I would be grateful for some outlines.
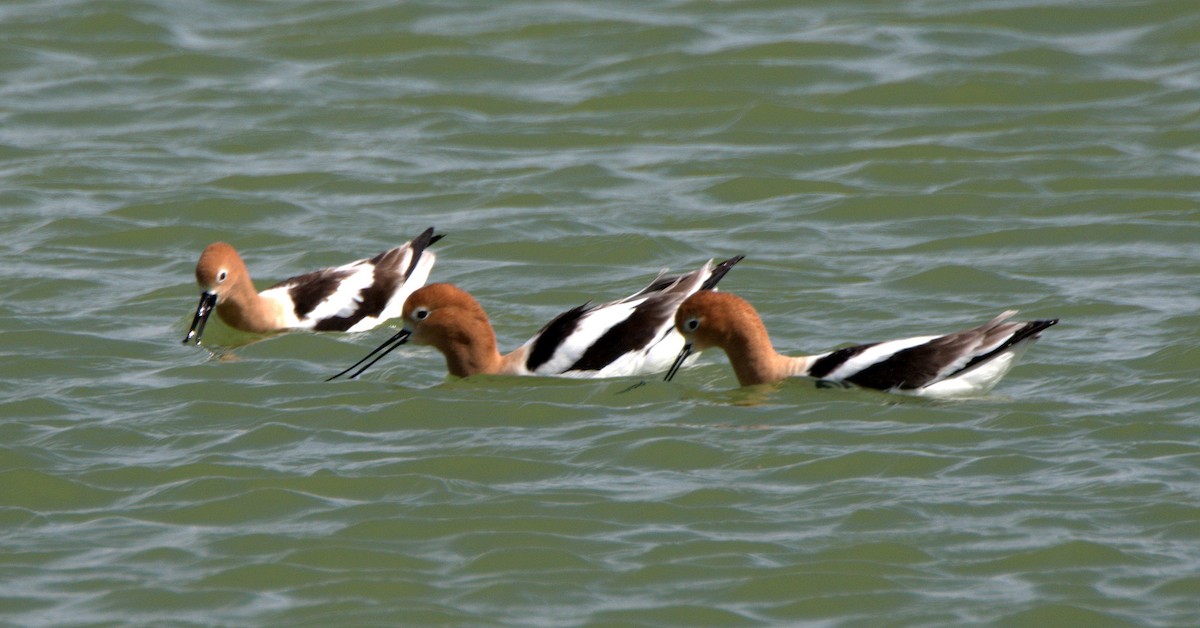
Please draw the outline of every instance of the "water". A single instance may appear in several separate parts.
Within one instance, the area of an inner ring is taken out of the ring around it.
[[[0,8],[0,520],[0,621],[16,625],[700,625],[1193,625],[1200,622],[1200,426],[1196,393],[1200,296],[1200,14],[1190,2],[777,2],[474,2],[12,1]],[[559,310],[633,293],[665,266],[687,271],[711,257],[748,256],[722,283],[759,307],[778,347],[795,353],[977,324],[1012,306],[1027,316],[1062,318],[988,398],[944,404],[791,382],[763,390],[738,390],[729,365],[712,353],[670,384],[487,377],[447,383],[441,357],[420,347],[394,354],[359,382],[321,383],[390,334],[284,336],[256,342],[213,321],[202,349],[179,345],[198,297],[191,270],[203,245],[222,238],[239,246],[259,284],[382,251],[432,224],[447,233],[433,277],[470,289],[492,314],[502,348],[514,348]]]

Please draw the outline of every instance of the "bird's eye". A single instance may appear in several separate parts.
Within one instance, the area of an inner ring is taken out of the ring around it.
[[[220,270],[217,276],[217,283],[221,283],[225,281],[227,277],[227,272],[224,270]]]
[[[689,319],[685,322],[685,328],[689,331],[695,331],[699,326],[699,319],[693,318]]]
[[[423,320],[428,317],[430,311],[425,308],[419,308],[413,311],[413,318],[416,320]]]

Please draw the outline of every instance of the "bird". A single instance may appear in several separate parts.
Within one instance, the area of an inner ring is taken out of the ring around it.
[[[820,354],[792,357],[779,354],[772,345],[765,326],[757,312],[746,300],[732,293],[705,292],[692,295],[679,308],[675,316],[676,327],[686,341],[665,378],[670,382],[691,352],[715,346],[724,350],[741,385],[746,386],[776,382],[789,377],[813,378],[822,387],[858,387],[916,396],[949,397],[985,394],[1004,376],[1042,331],[1058,323],[1058,319],[1021,322],[1007,321],[1018,312],[1009,309],[980,326],[948,334],[920,336],[852,346]]]
[[[292,330],[364,332],[400,314],[405,301],[410,294],[425,283],[437,257],[427,247],[443,237],[430,227],[411,241],[367,259],[361,259],[338,267],[322,269],[287,279],[257,293],[245,264],[232,245],[217,241],[203,249],[195,270],[196,279],[201,291],[201,297],[190,328],[182,342],[199,344],[206,322],[214,309],[225,323],[238,330],[260,334]]]
[[[505,374],[594,378],[617,377],[660,372],[668,368],[684,343],[674,326],[675,309],[691,294],[712,289],[743,256],[736,256],[714,266],[711,260],[698,270],[678,276],[665,277],[663,272],[643,290],[623,299],[597,305],[588,302],[559,314],[516,350],[502,356],[498,351],[495,333],[484,309],[467,291],[449,283],[434,283],[416,290],[409,298],[403,309],[404,328],[354,365],[328,379],[337,379],[379,353],[375,358],[349,377],[355,378],[393,349],[406,343],[435,346],[444,356],[449,374],[458,378],[481,374]]]

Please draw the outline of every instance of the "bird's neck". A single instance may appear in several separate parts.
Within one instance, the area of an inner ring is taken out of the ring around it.
[[[280,328],[283,312],[280,303],[261,297],[249,281],[237,281],[222,295],[216,307],[218,315],[229,325],[240,330],[256,333],[266,333]]]
[[[725,344],[725,349],[740,384],[745,386],[776,382],[789,377],[806,375],[811,359],[807,356],[791,357],[780,354],[773,347],[764,327],[755,326],[746,329],[736,338]]]

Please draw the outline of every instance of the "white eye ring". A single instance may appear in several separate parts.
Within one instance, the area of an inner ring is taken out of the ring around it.
[[[694,318],[688,319],[685,323],[685,328],[689,331],[695,331],[699,326],[699,320]]]
[[[413,311],[413,315],[414,319],[419,320],[423,320],[428,317],[429,313],[427,309],[423,308],[419,308]]]
[[[221,283],[225,281],[227,277],[227,272],[224,270],[220,270],[217,276],[217,283]]]

